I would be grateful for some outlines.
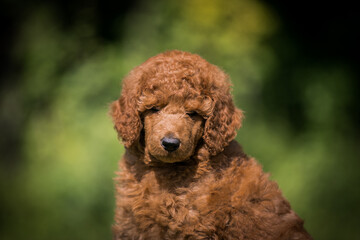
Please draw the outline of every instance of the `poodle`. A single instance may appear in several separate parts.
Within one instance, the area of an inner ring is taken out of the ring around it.
[[[283,196],[276,183],[270,180],[268,174],[264,174],[261,167],[255,160],[244,153],[241,147],[234,139],[243,117],[243,112],[235,107],[230,94],[230,82],[227,75],[219,68],[209,63],[198,55],[175,50],[163,53],[149,59],[138,67],[134,68],[124,80],[121,97],[112,103],[110,112],[119,138],[121,138],[126,150],[115,179],[116,199],[115,222],[113,226],[114,239],[246,239],[250,240],[271,239],[281,240],[300,239],[312,239],[303,227],[303,222],[291,208],[289,203]]]

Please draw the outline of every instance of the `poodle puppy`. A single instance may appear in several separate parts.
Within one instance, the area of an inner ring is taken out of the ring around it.
[[[303,222],[292,210],[289,203],[282,195],[276,183],[269,180],[268,174],[264,174],[260,165],[252,158],[246,155],[239,144],[235,141],[236,131],[241,125],[242,111],[235,107],[230,94],[230,82],[227,75],[217,67],[209,63],[197,55],[175,50],[163,53],[149,59],[144,63],[132,70],[124,80],[121,97],[111,105],[111,113],[116,130],[124,145],[126,150],[116,177],[116,202],[115,223],[113,227],[114,239],[247,239],[251,240],[270,239],[282,240],[301,239],[312,239],[303,227]]]

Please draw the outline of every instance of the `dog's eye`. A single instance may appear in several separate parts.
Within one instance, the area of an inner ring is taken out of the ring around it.
[[[155,107],[153,107],[149,110],[154,113],[155,113],[161,110],[159,109],[161,108]]]
[[[198,115],[199,114],[195,111],[189,111],[191,112],[187,112],[186,114],[191,117],[194,117]]]

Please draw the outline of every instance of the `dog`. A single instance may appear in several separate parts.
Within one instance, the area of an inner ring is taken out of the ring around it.
[[[283,196],[276,183],[270,180],[268,174],[263,173],[262,168],[255,160],[244,153],[241,147],[235,140],[236,130],[240,128],[243,112],[235,107],[230,92],[231,83],[227,75],[219,68],[209,63],[196,54],[175,50],[154,56],[132,70],[124,80],[120,98],[112,103],[110,112],[116,130],[125,147],[125,152],[115,179],[116,191],[116,199],[115,222],[113,226],[114,239],[216,239],[279,240],[312,239],[303,226],[303,222],[291,208],[289,203]]]

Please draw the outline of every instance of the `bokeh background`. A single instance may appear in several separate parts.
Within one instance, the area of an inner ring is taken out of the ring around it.
[[[111,239],[111,228],[114,206],[113,176],[124,148],[118,141],[108,114],[108,104],[119,96],[121,79],[134,67],[157,53],[170,49],[179,49],[197,53],[225,70],[233,81],[233,95],[237,106],[245,111],[246,118],[237,138],[248,154],[254,156],[278,183],[295,210],[305,221],[305,226],[315,239],[360,239],[359,220],[360,210],[360,164],[359,55],[356,49],[359,44],[359,15],[352,1],[333,2],[327,1],[232,0],[134,1],[81,0],[2,0],[0,7],[1,88],[0,93],[0,240],[29,239],[39,240],[52,239]]]

